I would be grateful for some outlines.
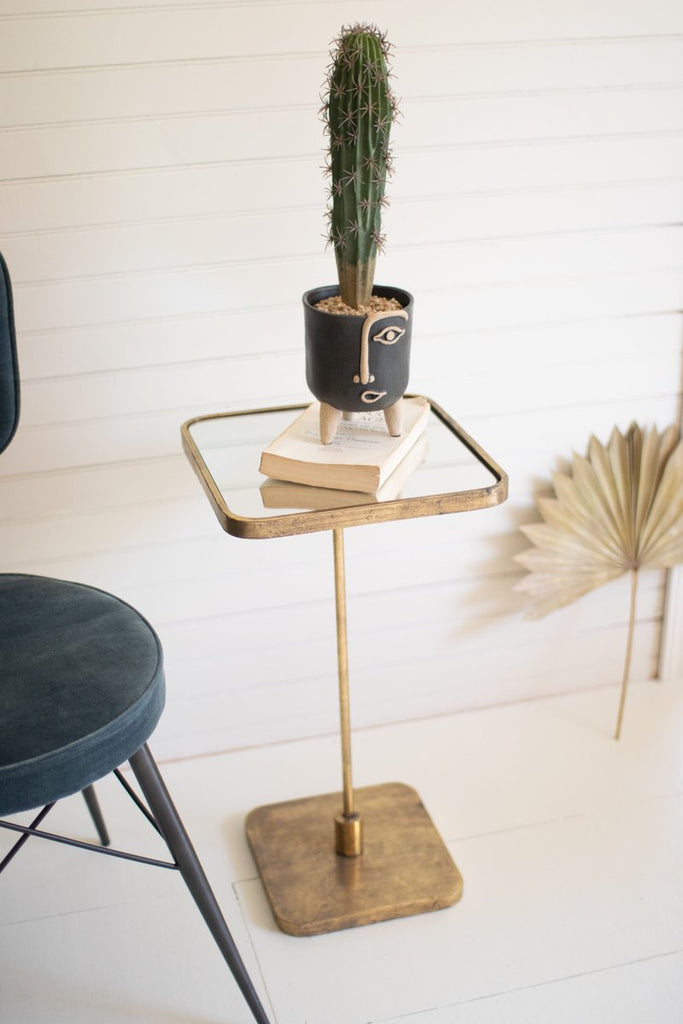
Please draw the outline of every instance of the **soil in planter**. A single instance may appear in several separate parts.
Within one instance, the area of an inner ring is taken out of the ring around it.
[[[342,315],[365,316],[370,313],[398,310],[403,308],[397,299],[374,295],[370,299],[369,303],[358,308],[352,307],[343,302],[340,296],[336,295],[321,300],[315,304],[315,308],[333,314]]]

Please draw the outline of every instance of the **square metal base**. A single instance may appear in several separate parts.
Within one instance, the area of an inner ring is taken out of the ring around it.
[[[445,908],[460,900],[463,885],[461,876],[415,790],[398,782],[356,789],[354,802],[363,822],[363,852],[357,857],[342,857],[334,851],[334,818],[341,810],[342,794],[334,793],[256,808],[247,816],[246,831],[277,924],[286,934],[308,936]]]

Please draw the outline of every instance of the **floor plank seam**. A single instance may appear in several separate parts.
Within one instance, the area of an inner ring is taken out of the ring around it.
[[[564,976],[560,976],[533,984],[506,989],[454,1002],[428,1008],[424,1008],[404,1014],[387,1018],[378,1019],[368,1024],[393,1024],[397,1021],[408,1021],[412,1018],[420,1018],[426,1014],[482,1002],[488,1000],[540,989],[565,982],[607,973],[611,971],[681,955],[683,948],[681,948],[630,960]]]
[[[458,836],[454,838],[444,838],[445,845],[449,846],[455,843],[459,843],[530,829],[563,823],[574,820],[588,818],[592,815],[585,813],[577,812],[575,813],[547,819],[542,819],[504,827],[504,828]]]
[[[253,940],[251,928],[252,924],[247,918],[244,907],[240,898],[238,886],[243,883],[237,882],[232,882],[231,884],[234,896],[244,925],[244,929],[248,937],[249,945],[256,963],[259,975],[266,998],[268,1006],[268,1011],[273,1024],[277,1024],[278,1019],[267,981],[265,971],[258,955],[258,952]]]

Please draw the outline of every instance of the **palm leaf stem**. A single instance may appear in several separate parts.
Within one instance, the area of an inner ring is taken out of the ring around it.
[[[617,720],[614,739],[618,740],[620,736],[630,672],[635,622],[636,601],[638,578],[638,572],[637,568],[631,568],[630,606],[628,632],[625,658]]]

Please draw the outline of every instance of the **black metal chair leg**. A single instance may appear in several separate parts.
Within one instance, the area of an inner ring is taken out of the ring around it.
[[[0,863],[0,873],[4,870],[30,837],[28,833],[24,833],[21,837],[10,849],[8,853]],[[29,828],[37,828],[45,817],[54,806],[54,802],[45,806],[31,823]]]
[[[146,743],[130,759],[131,766],[171,853],[176,861],[187,886],[196,903],[258,1024],[269,1024],[269,1020],[242,960],[198,858]]]
[[[108,832],[93,785],[85,787],[82,793],[91,816],[94,823],[102,846],[108,847],[110,844],[110,838]]]

